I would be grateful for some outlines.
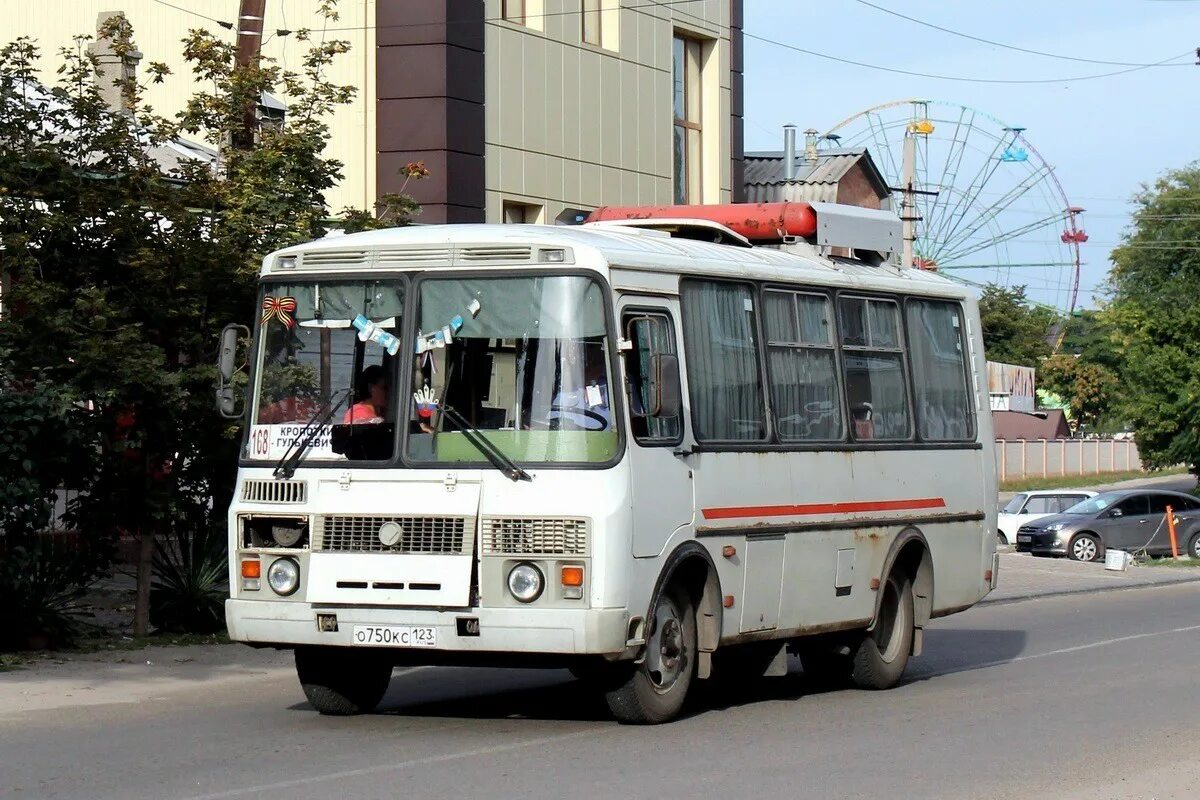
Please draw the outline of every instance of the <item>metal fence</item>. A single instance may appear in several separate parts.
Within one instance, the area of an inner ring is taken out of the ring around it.
[[[1000,480],[1073,475],[1090,475],[1114,472],[1141,470],[1142,465],[1136,444],[1132,439],[1086,439],[997,440],[995,453],[997,472]]]

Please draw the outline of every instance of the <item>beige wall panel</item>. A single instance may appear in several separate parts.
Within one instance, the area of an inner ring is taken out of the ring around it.
[[[563,46],[562,54],[563,92],[561,96],[561,112],[563,131],[563,143],[562,156],[569,159],[582,159],[582,144],[583,128],[581,117],[583,104],[593,102],[589,92],[582,90],[580,52],[578,48]]]
[[[485,158],[494,158],[498,153],[500,162],[500,183],[498,188],[504,191],[521,194],[525,193],[524,176],[524,160],[521,151],[506,147],[487,147],[487,152]]]
[[[562,70],[564,45],[551,42],[547,47],[545,70],[546,87],[544,95],[543,133],[545,145],[544,149],[547,153],[560,155],[564,153],[564,132],[563,101],[565,84]]]

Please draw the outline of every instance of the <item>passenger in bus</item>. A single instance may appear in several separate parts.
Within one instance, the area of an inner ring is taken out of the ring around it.
[[[348,409],[343,418],[343,424],[383,423],[386,414],[389,390],[386,371],[379,365],[370,365],[364,369],[360,377],[358,398],[355,404]]]
[[[563,372],[572,373],[576,383],[582,377],[582,383],[573,389],[569,388],[571,381],[563,380],[564,386],[555,397],[548,418],[568,421],[577,429],[596,431],[611,429],[611,408],[606,374],[603,347],[584,345],[576,349],[568,349]],[[582,375],[579,372],[579,361],[582,361]]]
[[[851,411],[855,438],[859,440],[868,440],[874,438],[873,405],[868,402],[864,402],[852,407]]]

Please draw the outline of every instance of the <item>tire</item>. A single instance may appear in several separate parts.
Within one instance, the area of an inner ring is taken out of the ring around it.
[[[854,684],[860,688],[878,690],[891,688],[898,683],[907,664],[912,648],[915,619],[914,604],[911,584],[906,576],[891,574],[881,588],[882,596],[874,625],[853,651],[851,676]]]
[[[1200,532],[1199,534],[1194,535],[1190,541],[1188,546],[1187,555],[1195,559],[1200,559]]]
[[[1075,561],[1092,562],[1103,560],[1104,549],[1098,537],[1089,533],[1082,533],[1073,537],[1068,547],[1067,557]]]
[[[372,712],[386,693],[392,674],[392,664],[377,654],[352,650],[348,648],[304,647],[295,649],[295,659],[297,674],[307,700],[322,715],[346,716]]]
[[[1007,546],[1009,543],[1005,535],[1002,531],[997,531],[997,546]]]
[[[670,586],[657,598],[649,625],[643,661],[623,675],[619,684],[606,693],[606,700],[611,712],[619,722],[629,724],[656,724],[672,720],[681,710],[695,677],[697,644],[695,610],[685,591],[680,586]]]

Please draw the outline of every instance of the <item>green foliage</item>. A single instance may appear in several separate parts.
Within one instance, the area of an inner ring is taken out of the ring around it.
[[[1084,363],[1096,364],[1107,368],[1114,373],[1119,373],[1121,366],[1121,360],[1115,349],[1113,340],[1114,332],[1111,318],[1106,310],[1084,309],[1076,312],[1066,320],[1059,352],[1076,356]]]
[[[329,221],[324,193],[341,179],[341,163],[325,157],[329,117],[355,90],[326,80],[329,64],[350,46],[342,40],[312,40],[306,30],[294,34],[311,45],[299,72],[284,71],[266,58],[249,67],[234,68],[234,46],[205,31],[193,31],[183,45],[193,75],[178,79],[198,89],[177,119],[164,119],[140,102],[145,85],[119,80],[129,113],[112,113],[102,98],[86,36],[58,52],[60,81],[49,89],[36,84],[39,49],[26,37],[0,48],[0,268],[5,291],[0,330],[0,520],[7,548],[14,551],[46,524],[55,488],[69,482],[81,492],[73,519],[89,543],[124,533],[168,537],[164,547],[184,560],[160,559],[163,586],[195,593],[206,573],[192,558],[194,543],[221,528],[233,489],[239,430],[213,413],[214,359],[220,329],[229,322],[251,323],[258,267],[267,252],[324,235]],[[221,153],[217,163],[187,159],[167,174],[156,158],[177,136],[200,136]],[[246,131],[243,111],[265,91],[286,96],[291,110],[284,125]],[[351,227],[405,224],[417,208],[410,198],[399,196],[384,199],[385,221],[351,212]],[[119,57],[132,53],[132,30],[123,18],[115,18],[101,31]],[[168,79],[167,68],[153,64],[142,72],[156,82]],[[73,569],[46,572],[75,580],[90,571]],[[56,597],[76,591],[78,582],[43,592]],[[332,1],[320,7],[334,16]]]
[[[0,608],[4,609],[5,624],[0,627],[0,651],[28,649],[57,648],[70,645],[80,633],[81,625],[79,600],[110,560],[111,554],[107,549],[73,535],[47,534],[29,538],[0,552]]]
[[[1200,465],[1200,327],[1200,250],[1186,243],[1200,239],[1200,223],[1195,214],[1195,199],[1200,193],[1200,166],[1194,165],[1169,172],[1138,195],[1133,227],[1124,237],[1124,243],[1112,251],[1109,280],[1113,295],[1107,314],[1112,323],[1116,351],[1123,365],[1120,409],[1134,428],[1141,456],[1148,465],[1158,467],[1180,464]]]
[[[1066,399],[1069,403],[1070,417],[1079,426],[1094,429],[1099,420],[1109,409],[1117,395],[1119,382],[1117,375],[1105,366],[1085,361],[1080,357],[1068,355],[1056,355],[1044,360],[1038,370],[1037,379],[1040,386],[1052,393]]]
[[[226,538],[223,529],[210,526],[191,533],[183,532],[163,542],[158,542],[155,557],[155,577],[151,595],[150,616],[152,624],[161,631],[172,632],[213,633],[224,628],[224,599],[227,594],[228,568]]]
[[[988,360],[1036,368],[1041,359],[1049,355],[1052,349],[1048,338],[1057,316],[1049,309],[1031,304],[1026,297],[1026,287],[1022,286],[1008,288],[990,285],[983,289],[979,303],[985,351]]]

